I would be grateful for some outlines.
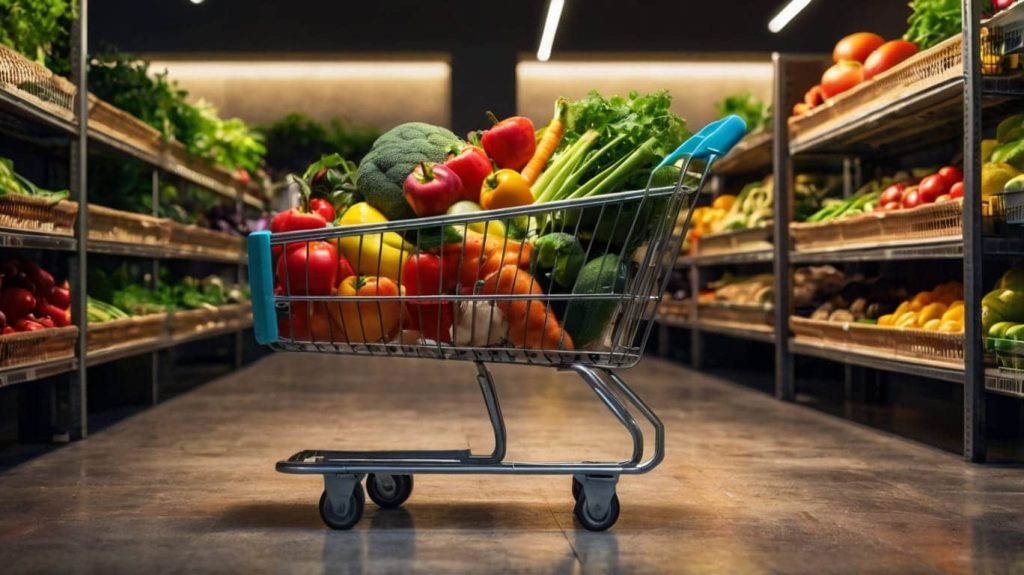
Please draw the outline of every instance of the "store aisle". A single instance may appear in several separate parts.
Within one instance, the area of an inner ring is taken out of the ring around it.
[[[621,480],[622,516],[611,532],[593,534],[573,527],[569,478],[420,476],[404,510],[381,511],[369,502],[363,520],[352,532],[331,532],[322,525],[315,506],[323,486],[319,478],[279,475],[273,462],[302,448],[491,448],[471,364],[372,360],[319,356],[277,355],[158,407],[88,439],[22,465],[0,477],[0,563],[5,573],[38,572],[152,573],[181,572],[482,573],[520,571],[543,573],[608,572],[941,572],[1010,571],[1024,566],[1024,469],[972,467],[954,456],[871,431],[649,358],[626,376],[661,413],[668,428],[668,458],[653,474]],[[494,368],[508,421],[511,457],[572,458],[621,457],[627,453],[626,436],[574,377],[540,369]]]

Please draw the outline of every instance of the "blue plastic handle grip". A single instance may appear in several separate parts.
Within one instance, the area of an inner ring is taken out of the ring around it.
[[[721,157],[730,151],[743,137],[746,133],[747,127],[743,119],[735,115],[731,115],[708,124],[687,140],[659,163],[655,170],[674,163],[686,156],[696,159],[705,159],[712,156]]]
[[[249,282],[253,307],[253,322],[255,339],[261,346],[278,341],[278,335],[273,288],[273,276],[270,240],[271,234],[267,231],[259,231],[249,234],[247,241],[248,265]]]

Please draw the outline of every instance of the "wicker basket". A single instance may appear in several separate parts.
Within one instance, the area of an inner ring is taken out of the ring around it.
[[[176,141],[171,141],[166,144],[164,152],[171,163],[190,171],[199,176],[201,180],[207,180],[202,184],[208,187],[225,187],[237,188],[238,184],[232,173],[188,152],[184,145]]]
[[[672,298],[670,294],[664,294],[658,310],[659,315],[670,317],[681,320],[686,320],[690,314],[691,304],[691,300],[687,299],[680,300]]]
[[[881,109],[907,96],[921,92],[962,76],[962,37],[957,35],[901,63],[870,81],[865,82],[817,107],[806,115],[789,118],[793,146],[798,146],[801,141],[815,138]]]
[[[963,208],[961,200],[923,205],[913,209],[871,213],[832,222],[808,223],[790,223],[790,230],[795,251],[811,251],[828,248],[879,247],[915,241],[961,237]]]
[[[19,53],[8,47],[0,44],[0,89],[15,94],[19,97],[64,119],[70,120],[74,118],[74,101],[76,93],[75,86],[63,78],[54,74],[43,66],[26,58]]]
[[[216,309],[200,309],[174,312],[170,315],[169,322],[172,337],[186,336],[198,331],[231,327],[237,327],[246,321],[251,311],[251,303],[244,304],[231,304],[220,306]]]
[[[123,345],[135,345],[156,340],[163,336],[167,327],[168,317],[167,313],[159,313],[99,323],[90,323],[87,332],[87,343],[89,352],[94,352]]]
[[[30,332],[23,332],[0,336],[0,368],[7,368],[69,358],[74,356],[74,346],[78,333],[78,328],[73,326],[59,328],[53,328]]]
[[[815,320],[792,315],[789,320],[790,328],[799,341],[815,345],[846,350],[899,360],[962,366],[964,359],[964,334],[936,332],[918,329],[900,329],[867,324]]]
[[[769,326],[773,325],[773,309],[769,306],[743,305],[730,304],[723,302],[718,303],[699,303],[697,313],[698,319],[702,321],[706,320],[720,322],[743,324],[755,324]]]
[[[710,234],[702,236],[696,241],[697,256],[713,255],[717,254],[760,251],[772,249],[773,228],[768,226],[757,228]]]
[[[192,225],[186,225],[175,222],[166,222],[169,233],[169,241],[183,251],[199,254],[205,254],[223,257],[229,259],[241,260],[244,254],[244,238]]]
[[[89,127],[154,156],[158,156],[163,145],[163,138],[160,132],[136,117],[90,94]]]
[[[150,216],[93,205],[88,205],[89,239],[139,244],[163,244],[169,241],[170,231],[168,225],[168,221]]]
[[[78,212],[78,203],[71,201],[61,201],[55,204],[36,197],[13,194],[0,196],[0,227],[19,230],[70,236],[74,234],[74,225]]]

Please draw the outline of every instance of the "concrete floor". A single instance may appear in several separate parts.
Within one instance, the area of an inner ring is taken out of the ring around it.
[[[661,414],[669,431],[666,463],[649,475],[623,478],[618,488],[623,513],[611,532],[590,533],[574,527],[568,477],[418,476],[413,496],[402,510],[381,511],[368,501],[363,521],[351,532],[331,532],[322,525],[315,507],[323,486],[319,478],[276,474],[273,462],[303,448],[491,448],[489,432],[470,364],[275,354],[245,370],[177,398],[83,441],[18,466],[0,477],[0,572],[176,573],[180,572],[439,573],[457,572],[614,573],[704,572],[866,573],[999,572],[1024,573],[1024,469],[971,466],[951,455],[866,429],[650,358],[624,374]],[[627,436],[574,376],[529,368],[496,367],[495,372],[508,425],[511,458],[617,459],[628,455]]]

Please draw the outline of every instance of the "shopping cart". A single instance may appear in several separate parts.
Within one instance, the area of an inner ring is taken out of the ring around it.
[[[668,275],[677,258],[685,228],[673,234],[678,215],[685,209],[686,224],[713,161],[728,152],[747,130],[742,119],[732,116],[708,125],[655,167],[643,190],[472,213],[283,233],[256,232],[247,239],[256,341],[279,351],[328,353],[473,361],[493,431],[495,449],[488,455],[467,450],[362,452],[305,450],[277,464],[278,472],[323,475],[325,486],[319,505],[321,517],[333,529],[349,529],[361,518],[364,507],[363,477],[371,499],[382,508],[398,507],[411,495],[414,474],[571,474],[575,517],[589,531],[611,528],[620,514],[616,486],[620,474],[644,474],[660,464],[664,453],[664,426],[652,410],[614,371],[634,366],[641,358]],[[497,393],[487,363],[542,365],[576,372],[625,428],[632,439],[632,458],[617,462],[505,462],[506,433]],[[328,295],[310,262],[326,249],[320,242],[328,242],[347,256],[356,272],[370,278],[350,279]],[[644,461],[644,436],[630,406],[654,428],[653,454]],[[681,164],[671,186],[651,186],[660,170]],[[420,262],[414,246],[434,246]],[[438,265],[436,273],[415,266]]]

